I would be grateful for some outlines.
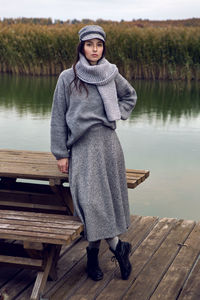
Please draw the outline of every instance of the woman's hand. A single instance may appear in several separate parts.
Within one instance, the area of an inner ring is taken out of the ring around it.
[[[57,162],[57,164],[59,171],[61,171],[63,173],[68,173],[68,158],[61,158],[63,159],[59,159]]]

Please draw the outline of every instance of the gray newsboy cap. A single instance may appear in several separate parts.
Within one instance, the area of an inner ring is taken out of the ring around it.
[[[104,32],[103,28],[97,25],[86,25],[88,26],[84,26],[79,32],[79,37],[80,41],[85,41],[87,40],[96,38],[101,40],[105,42],[106,37],[106,33]]]

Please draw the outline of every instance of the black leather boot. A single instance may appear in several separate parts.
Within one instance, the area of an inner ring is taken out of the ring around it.
[[[87,272],[89,277],[95,281],[98,281],[102,279],[103,277],[103,273],[100,268],[99,266],[98,257],[99,249],[97,248],[91,248],[87,247]]]
[[[122,242],[120,239],[114,252],[114,250],[110,248],[111,252],[113,252],[119,264],[121,273],[121,276],[123,280],[127,280],[131,272],[132,268],[131,264],[129,260],[129,255],[131,251],[131,244],[127,242]]]

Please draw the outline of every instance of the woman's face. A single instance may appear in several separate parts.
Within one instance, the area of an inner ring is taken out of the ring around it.
[[[85,56],[92,66],[93,65],[97,64],[97,63],[99,59],[101,59],[104,47],[103,42],[99,39],[95,39],[97,38],[85,41],[83,51],[84,49],[84,52]]]

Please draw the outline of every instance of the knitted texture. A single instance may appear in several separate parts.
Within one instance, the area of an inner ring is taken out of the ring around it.
[[[79,79],[87,83],[96,85],[99,92],[102,98],[106,113],[107,117],[109,121],[115,121],[121,119],[121,115],[118,103],[117,93],[114,79],[118,73],[118,69],[116,65],[109,63],[104,57],[99,61],[97,65],[90,65],[86,58],[80,52],[80,58],[76,66],[76,72]]]
[[[79,37],[80,41],[85,41],[91,39],[97,38],[101,40],[105,41],[106,37],[106,34],[101,26],[95,25],[86,25],[88,26],[84,26],[79,32]]]
[[[60,75],[54,92],[54,96],[52,108],[51,125],[51,150],[55,157],[58,159],[71,156],[69,151],[72,145],[82,137],[93,125],[101,124],[112,129],[116,129],[116,121],[109,121],[106,115],[102,97],[101,97],[96,85],[94,85],[85,83],[88,90],[88,95],[84,89],[80,94],[80,91],[76,89],[74,84],[70,85],[74,78],[74,70],[72,68],[63,71]],[[114,79],[118,98],[118,103],[122,120],[127,120],[136,104],[137,96],[135,90],[127,81],[124,77],[118,73]]]
[[[103,125],[99,124],[90,128],[77,142],[73,144],[71,151],[71,156],[69,162],[69,182],[75,211],[84,225],[84,230],[85,238],[90,242],[114,237],[127,231],[130,224],[130,214],[129,207],[125,165],[123,151],[115,130]]]

